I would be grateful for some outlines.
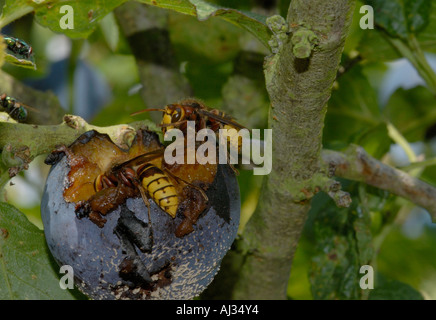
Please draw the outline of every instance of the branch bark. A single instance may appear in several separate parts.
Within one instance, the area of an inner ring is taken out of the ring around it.
[[[344,153],[328,150],[323,150],[322,157],[325,163],[335,176],[351,180],[363,182],[372,186],[385,190],[409,200],[415,204],[424,208],[431,214],[433,221],[436,221],[436,188],[418,179],[411,176],[404,172],[391,167],[369,156],[362,147],[351,145]]]
[[[132,123],[128,125],[118,125],[106,127],[99,127],[88,124],[85,120],[77,116],[65,115],[63,123],[56,125],[49,125],[43,126],[6,122],[0,122],[0,149],[1,153],[0,166],[0,171],[9,170],[9,178],[17,174],[20,170],[27,169],[28,165],[36,156],[49,153],[61,145],[69,145],[77,139],[82,134],[88,131],[93,130],[109,135],[113,142],[122,148],[128,148],[131,144],[136,134],[137,129],[146,127],[158,132],[160,131],[154,124],[146,121],[140,121]]]
[[[273,135],[273,168],[271,174],[265,177],[258,206],[245,228],[242,239],[236,244],[240,251],[234,251],[224,263],[226,275],[233,281],[232,285],[220,291],[231,292],[225,297],[237,299],[285,299],[288,280],[293,259],[297,246],[310,206],[310,197],[316,192],[314,180],[318,179],[321,170],[320,159],[322,144],[322,132],[327,103],[337,71],[354,8],[355,1],[341,0],[328,2],[320,0],[293,0],[290,5],[286,23],[293,35],[304,29],[317,37],[318,41],[316,46],[311,46],[310,56],[305,59],[296,58],[293,49],[298,41],[291,42],[290,37],[284,37],[284,32],[279,39],[282,45],[274,56],[268,57],[265,62],[266,86],[270,97],[271,105],[269,124]]]

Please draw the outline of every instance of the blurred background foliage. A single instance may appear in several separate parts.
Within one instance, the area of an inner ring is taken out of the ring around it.
[[[288,288],[288,298],[293,299],[436,299],[436,225],[432,224],[428,213],[406,201],[362,184],[341,181],[345,189],[353,195],[353,206],[347,209],[338,209],[330,198],[321,193],[316,196],[295,257]],[[349,36],[347,40],[340,71],[329,102],[324,131],[324,148],[340,150],[351,143],[363,146],[370,155],[402,169],[436,186],[436,99],[415,69],[391,44],[381,30],[362,30],[359,26],[362,2],[358,2]],[[3,70],[36,89],[54,91],[66,112],[81,116],[94,125],[103,126],[132,122],[131,113],[148,107],[140,96],[141,84],[135,60],[127,40],[117,24],[115,15],[111,12],[98,22],[98,28],[86,39],[72,39],[38,24],[31,13],[3,27],[2,33],[23,39],[34,48],[37,71],[4,64]],[[195,96],[211,107],[226,110],[249,128],[266,129],[269,104],[263,78],[262,61],[268,50],[252,35],[235,25],[217,18],[199,22],[195,17],[168,11],[168,31],[179,66],[179,71],[187,78]],[[42,229],[39,204],[49,167],[39,158],[31,163],[30,169],[13,178],[7,189],[8,201],[24,212],[35,225]],[[242,203],[241,230],[256,206],[262,178],[247,170],[240,170],[239,181]],[[257,0],[208,0],[221,6],[267,14],[277,12],[285,17],[290,0],[265,1]],[[436,9],[433,3],[428,25],[416,36],[431,66],[436,70]],[[359,289],[360,267],[365,264],[371,264],[376,272],[375,289],[370,291]],[[399,144],[398,135],[404,137],[413,154],[413,159],[404,150],[404,145]],[[411,166],[413,160],[424,161],[422,166]],[[396,129],[396,136],[389,127]]]

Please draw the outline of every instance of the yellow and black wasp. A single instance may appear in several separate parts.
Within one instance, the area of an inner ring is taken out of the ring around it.
[[[97,176],[94,183],[95,191],[98,192],[105,188],[117,186],[119,184],[130,187],[137,188],[148,208],[149,207],[148,198],[151,198],[158,206],[172,217],[175,218],[179,202],[176,189],[173,183],[163,170],[150,162],[155,159],[163,156],[163,150],[161,149],[140,155],[134,158],[113,167],[108,174],[102,174]]]
[[[187,121],[195,121],[196,125],[195,130],[198,131],[205,128],[208,128],[212,130],[216,133],[218,133],[219,129],[234,129],[238,131],[241,129],[246,129],[244,126],[236,122],[235,119],[224,112],[217,109],[213,109],[209,110],[204,104],[197,100],[193,99],[186,99],[179,103],[166,105],[164,109],[154,108],[141,110],[132,114],[135,115],[145,112],[154,111],[159,111],[164,113],[160,125],[162,128],[163,133],[176,127],[186,133]]]
[[[156,135],[139,130],[135,142],[128,152],[122,150],[116,147],[107,136],[95,132],[77,141],[72,146],[58,150],[58,152],[67,154],[71,168],[68,178],[68,186],[64,192],[65,201],[76,203],[76,214],[78,218],[88,218],[99,227],[104,227],[106,221],[104,217],[128,199],[140,196],[146,205],[150,216],[150,207],[149,198],[153,201],[165,212],[174,219],[178,213],[184,220],[177,226],[176,235],[181,236],[193,231],[192,227],[198,217],[206,208],[208,204],[208,198],[204,190],[213,182],[216,172],[216,166],[192,165],[167,165],[164,160],[164,148],[160,145]],[[142,142],[144,137],[152,142]]]
[[[219,139],[220,129],[226,129],[228,146],[236,149],[240,155],[243,141],[238,132],[242,129],[249,130],[223,111],[216,109],[208,109],[204,104],[197,100],[193,99],[186,99],[179,103],[166,105],[164,109],[154,108],[141,110],[132,114],[133,116],[144,112],[155,111],[163,112],[163,116],[160,125],[164,134],[170,130],[176,128],[182,131],[186,135],[188,121],[195,121],[195,131],[197,132],[202,129],[211,129],[217,136]],[[231,166],[235,173],[238,172]]]

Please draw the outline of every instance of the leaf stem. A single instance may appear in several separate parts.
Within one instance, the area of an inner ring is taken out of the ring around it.
[[[400,132],[396,129],[394,125],[388,122],[387,124],[388,134],[390,138],[402,148],[405,152],[407,156],[410,163],[414,163],[418,161],[418,157],[417,156],[411,147],[409,143]],[[420,176],[423,170],[422,168],[414,168],[416,169],[411,169],[409,173],[411,176],[418,177]]]
[[[411,147],[409,143],[404,137],[395,127],[392,123],[388,122],[387,125],[388,133],[390,138],[397,144],[402,147],[402,148],[405,152],[408,158],[409,162],[416,162],[417,158],[415,153]]]
[[[411,164],[404,167],[401,167],[401,170],[405,171],[409,171],[418,168],[425,168],[427,167],[436,165],[436,158],[433,158],[422,161],[416,162],[411,163]]]

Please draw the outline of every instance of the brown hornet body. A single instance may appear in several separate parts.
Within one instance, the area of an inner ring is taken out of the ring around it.
[[[176,188],[167,175],[158,167],[150,163],[145,163],[136,167],[125,167],[115,175],[108,176],[104,175],[98,175],[94,184],[96,192],[99,192],[105,188],[112,187],[116,187],[117,184],[122,183],[127,186],[132,187],[142,188],[148,197],[152,199],[158,206],[172,217],[174,218],[176,215],[179,203]],[[140,184],[139,186],[137,180],[139,180]]]

